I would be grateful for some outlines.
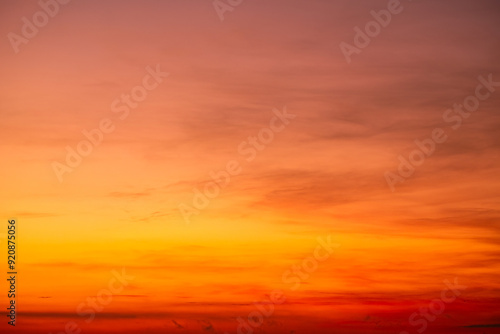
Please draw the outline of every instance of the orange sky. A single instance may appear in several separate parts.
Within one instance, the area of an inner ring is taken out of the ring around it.
[[[447,279],[468,286],[435,320],[429,322],[425,333],[500,333],[500,297],[499,126],[500,86],[455,130],[442,117],[447,110],[475,93],[481,76],[500,83],[499,8],[497,1],[401,1],[402,11],[348,63],[339,46],[343,42],[354,44],[355,29],[374,19],[369,12],[388,9],[388,1],[244,0],[219,18],[212,1],[73,1],[62,5],[34,37],[13,48],[8,33],[22,35],[23,17],[30,19],[42,9],[37,1],[3,1],[0,5],[0,51],[1,173],[0,212],[5,222],[14,216],[18,222],[18,322],[15,330],[2,321],[1,332],[35,333],[64,332],[67,321],[74,321],[84,333],[237,333],[238,317],[246,318],[255,309],[254,302],[267,300],[274,289],[283,291],[286,298],[254,333],[416,333],[420,327],[409,324],[408,317],[440,296]],[[387,171],[397,173],[400,155],[406,159],[417,146],[414,141],[429,138],[435,128],[442,128],[447,137],[414,173],[391,191],[384,176]],[[90,297],[95,297],[123,267],[133,278],[89,323],[75,310]],[[113,127],[81,162],[58,179],[53,163],[66,164],[67,146],[76,150],[86,131],[98,128],[104,119]],[[319,239],[329,236],[340,246],[293,290],[282,275],[314,254]],[[239,166],[228,182],[202,209],[193,206],[194,191],[213,181],[209,173],[224,171],[231,160]],[[241,151],[271,125],[283,125],[268,143],[255,146],[252,159]],[[121,100],[126,95],[140,94],[141,88],[148,95],[132,107]],[[197,211],[187,222],[178,207],[183,204]],[[285,120],[277,117],[285,112],[295,116]]]

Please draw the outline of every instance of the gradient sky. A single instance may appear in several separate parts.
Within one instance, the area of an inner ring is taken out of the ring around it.
[[[387,9],[387,1],[311,0],[245,0],[220,20],[211,1],[71,1],[15,54],[7,36],[11,31],[20,35],[24,16],[30,18],[41,8],[36,1],[2,1],[0,5],[0,76],[1,218],[18,218],[19,231],[18,333],[59,333],[70,320],[77,322],[84,333],[236,333],[237,317],[247,317],[255,301],[263,300],[275,289],[285,290],[287,298],[255,333],[417,333],[408,323],[408,316],[441,294],[444,280],[457,280],[468,288],[428,328],[426,333],[500,333],[500,186],[499,87],[455,132],[443,120],[443,112],[475,91],[480,75],[500,81],[500,5],[495,0],[455,1],[434,0],[402,1],[403,10],[348,65],[338,45],[342,42],[353,44],[355,26],[362,27],[372,19],[369,11]],[[435,127],[443,127],[449,139],[392,193],[383,173],[398,170],[398,155],[407,157],[415,147],[414,140],[427,138]],[[221,171],[230,160],[241,161],[242,171],[187,225],[177,207],[181,203],[191,204],[194,187],[203,187],[212,171]],[[54,161],[64,162],[67,146],[75,147],[84,138],[81,131],[95,129],[103,118],[111,118],[116,127],[60,184],[51,166]],[[284,272],[313,253],[318,238],[330,235],[340,246],[295,292],[281,279]],[[123,268],[136,278],[88,325],[75,307],[107,286],[113,271]],[[111,108],[112,101],[141,83],[149,67],[158,66],[170,75],[121,121]],[[284,109],[297,116],[249,163],[238,152],[238,145],[269,125],[274,110]],[[0,331],[10,330],[3,318]]]

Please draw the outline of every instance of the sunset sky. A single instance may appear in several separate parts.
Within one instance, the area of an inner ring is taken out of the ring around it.
[[[7,1],[0,2],[0,123],[2,249],[6,250],[7,219],[17,219],[18,282],[16,327],[7,325],[8,285],[2,278],[2,333],[72,333],[64,327],[74,323],[82,333],[337,333],[341,334],[500,333],[500,3],[495,0],[400,0],[358,0],[219,0],[175,1],[140,0]],[[77,308],[101,293],[123,271],[132,278],[89,320],[89,313]],[[447,281],[465,287],[437,316],[408,319],[433,300],[441,300]],[[359,48],[359,34],[380,10],[391,14],[390,22],[371,33],[369,44]],[[292,272],[314,256],[329,237],[335,248],[326,260],[316,261],[313,270],[302,277]],[[255,301],[275,309],[258,325],[243,330],[240,321],[256,310]],[[430,154],[416,152],[419,142],[429,142],[437,128],[442,140]],[[411,158],[423,158],[408,177],[400,175]],[[282,291],[286,300],[279,304],[268,303],[274,291]],[[480,101],[473,112],[456,110],[467,101]],[[358,50],[347,57],[341,46],[347,44]],[[84,133],[94,134],[95,146]],[[390,174],[400,181],[391,184]]]

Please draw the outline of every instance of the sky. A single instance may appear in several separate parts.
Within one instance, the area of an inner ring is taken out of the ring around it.
[[[0,6],[0,124],[2,249],[6,244],[8,219],[17,220],[17,316],[15,328],[2,319],[1,331],[24,333],[335,333],[500,333],[500,174],[499,159],[500,54],[499,3],[493,0],[396,0],[386,1],[310,0],[86,1],[1,1]],[[2,280],[2,309],[8,305],[6,280]]]

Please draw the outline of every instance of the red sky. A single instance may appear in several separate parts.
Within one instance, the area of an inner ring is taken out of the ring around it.
[[[355,27],[363,27],[374,18],[369,12],[387,10],[389,1],[307,0],[244,0],[219,17],[212,1],[72,1],[64,5],[31,37],[14,46],[8,38],[23,38],[23,25],[42,9],[37,1],[3,1],[0,5],[0,75],[1,217],[18,221],[18,315],[16,329],[1,322],[2,330],[23,333],[60,333],[69,321],[75,321],[83,333],[237,333],[238,317],[246,318],[255,310],[254,302],[267,300],[274,289],[284,291],[286,298],[254,333],[417,333],[422,327],[408,322],[413,313],[441,296],[445,279],[468,287],[426,326],[425,333],[499,333],[500,188],[498,163],[500,148],[500,86],[485,87],[478,77],[500,82],[499,4],[492,0],[460,1],[401,0],[399,13],[348,62],[340,47],[342,42],[355,46]],[[386,172],[397,174],[400,156],[408,161],[418,142],[432,137],[434,129],[442,129],[446,138],[404,182],[388,186]],[[78,306],[108,287],[113,271],[125,269],[133,278],[89,323],[77,311]],[[329,236],[339,245],[328,259],[320,262],[295,290],[283,275],[313,255],[319,239]],[[54,166],[66,165],[67,147],[75,150],[86,137],[82,132],[97,129],[106,118],[112,127],[77,165],[61,175]],[[218,194],[197,208],[192,198],[233,160],[233,174]],[[466,118],[449,109],[478,92],[489,95]],[[144,99],[128,106],[121,98],[142,86],[151,87]],[[183,206],[191,209],[188,223]]]

